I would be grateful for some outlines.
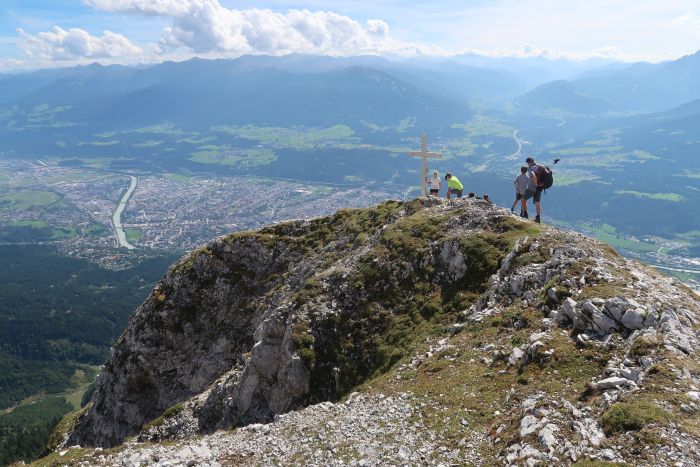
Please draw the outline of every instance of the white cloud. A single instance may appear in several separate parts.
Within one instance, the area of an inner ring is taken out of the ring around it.
[[[658,61],[677,58],[683,54],[696,52],[700,28],[694,21],[700,13],[697,0],[674,0],[670,2],[661,2],[657,0],[597,0],[575,1],[547,0],[495,0],[486,2],[475,2],[473,6],[465,7],[464,14],[453,21],[446,20],[443,24],[447,37],[458,47],[469,47],[484,50],[505,49],[509,50],[526,41],[558,52],[558,55],[566,57],[592,57],[610,50],[610,46],[618,49],[613,58],[629,61],[642,60]],[[458,27],[461,21],[466,27]]]
[[[624,61],[627,57],[622,54],[618,47],[610,46],[604,46],[584,52],[563,52],[549,48],[545,48],[529,43],[525,43],[516,48],[504,49],[493,49],[487,50],[470,48],[459,51],[460,54],[474,54],[491,57],[544,58],[552,60],[559,59],[563,59],[575,61],[579,61],[591,59],[606,59],[620,61]]]
[[[143,55],[143,50],[130,42],[125,36],[109,31],[104,31],[101,37],[94,36],[81,29],[74,28],[66,30],[56,26],[49,31],[32,35],[21,29],[17,30],[21,38],[19,46],[27,56],[33,59],[52,61],[76,61],[90,59],[130,58]]]
[[[326,11],[290,10],[284,14],[267,9],[252,9],[238,10],[226,8],[217,0],[84,0],[84,3],[98,9],[117,13],[171,18],[172,24],[163,29],[159,45],[162,53],[173,53],[184,50],[200,54],[210,54],[222,56],[236,56],[244,54],[262,54],[279,55],[297,52],[301,53],[335,55],[376,54],[414,55],[418,53],[445,54],[439,48],[398,41],[391,37],[388,24],[378,19],[370,19],[364,24],[349,17]]]

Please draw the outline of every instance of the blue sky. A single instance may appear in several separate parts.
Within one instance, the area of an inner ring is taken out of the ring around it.
[[[0,70],[68,65],[96,61],[108,63],[133,63],[185,58],[195,55],[207,57],[233,57],[247,53],[284,54],[294,52],[348,55],[365,53],[391,55],[447,55],[472,51],[492,55],[532,55],[563,56],[576,59],[604,56],[627,61],[640,60],[656,61],[674,58],[700,50],[700,2],[696,0],[470,0],[463,1],[383,0],[366,1],[350,0],[325,1],[259,0],[0,0]]]

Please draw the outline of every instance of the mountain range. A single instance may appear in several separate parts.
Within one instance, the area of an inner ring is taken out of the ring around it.
[[[520,95],[515,99],[522,107],[559,109],[579,115],[664,111],[700,98],[696,84],[700,78],[700,52],[661,64],[638,63],[626,66],[595,62],[570,68],[570,73],[556,72],[558,62],[549,61],[550,70],[533,73],[531,68],[543,67],[542,58],[513,65],[515,59],[480,59],[464,56],[436,63],[423,61],[391,61],[377,57],[334,58],[297,55],[282,57],[247,56],[234,60],[193,60],[145,67],[103,66],[97,65],[0,76],[0,105],[28,110],[40,105],[65,108],[60,116],[73,122],[118,125],[140,125],[164,121],[203,126],[220,123],[249,123],[277,125],[316,125],[367,122],[383,125],[395,123],[410,115],[427,127],[438,127],[470,117],[466,106],[470,99],[493,99]],[[547,76],[567,76],[573,78],[544,82]]]
[[[658,64],[638,63],[623,67],[602,68],[571,80],[547,83],[521,96],[518,101],[523,105],[545,108],[557,108],[576,114],[601,114],[615,112],[656,112],[670,109],[699,98],[700,94],[697,84],[700,80],[700,52],[679,59]]]

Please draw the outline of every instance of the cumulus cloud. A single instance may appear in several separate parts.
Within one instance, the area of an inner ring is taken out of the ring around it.
[[[440,54],[441,50],[417,44],[405,43],[391,38],[388,23],[378,19],[372,19],[363,24],[349,17],[326,11],[291,10],[283,14],[266,9],[254,9],[238,10],[226,8],[217,0],[84,0],[84,3],[100,10],[126,14],[171,18],[172,24],[163,29],[159,45],[162,53],[184,50],[202,54],[216,54],[226,56],[249,54],[262,54],[279,55],[297,52],[302,53],[334,55],[373,54],[387,53],[405,55],[420,53]]]
[[[26,55],[34,59],[53,61],[71,61],[89,59],[129,58],[141,55],[143,50],[129,41],[125,36],[105,30],[102,35],[98,37],[90,34],[84,30],[75,28],[65,30],[59,27],[54,27],[50,31],[30,34],[21,29],[17,30],[21,38],[19,45]]]

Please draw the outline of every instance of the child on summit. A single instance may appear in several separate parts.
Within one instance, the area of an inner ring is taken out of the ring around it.
[[[439,175],[437,171],[433,171],[433,177],[427,179],[427,182],[430,187],[430,196],[439,196],[440,187],[441,185],[441,181]]]
[[[514,212],[515,207],[519,200],[521,203],[521,209],[520,216],[528,219],[527,202],[525,196],[526,192],[531,184],[530,178],[527,176],[528,168],[524,166],[520,168],[521,174],[517,176],[514,182],[516,193],[516,197],[513,203],[511,208],[511,212]]]

